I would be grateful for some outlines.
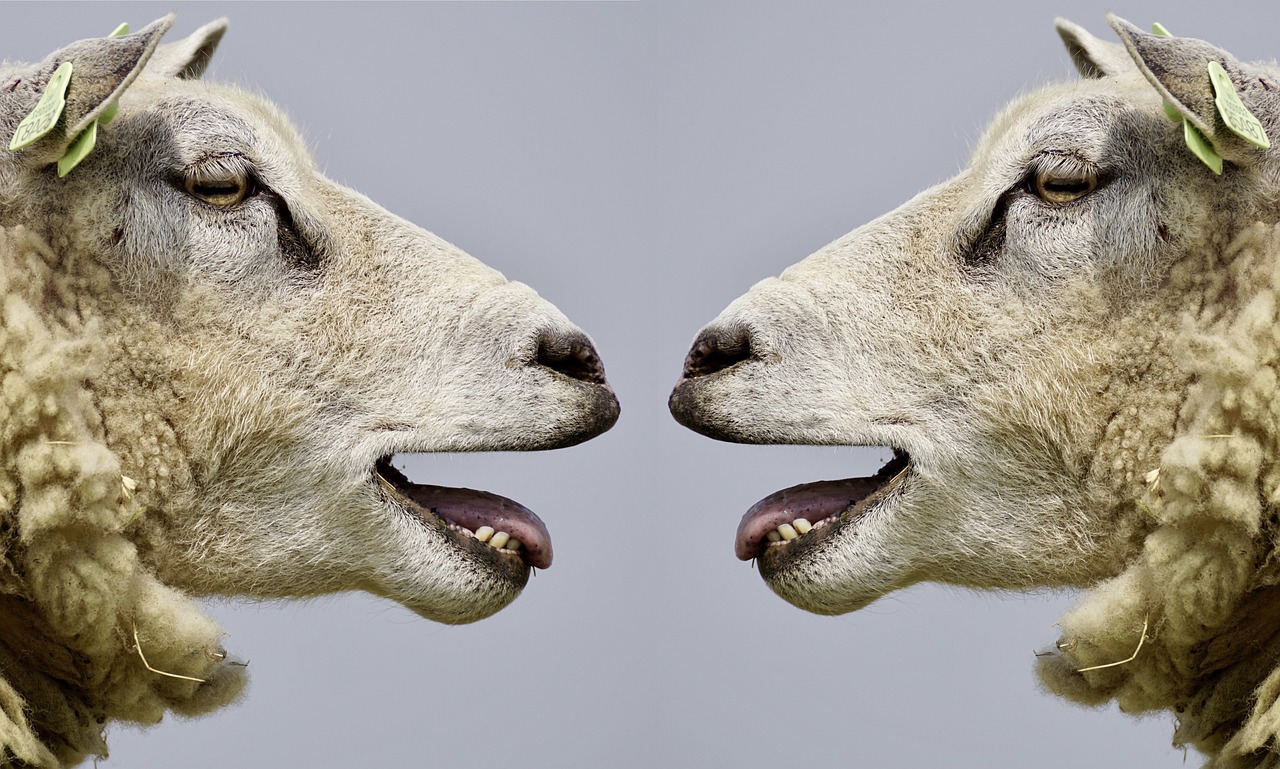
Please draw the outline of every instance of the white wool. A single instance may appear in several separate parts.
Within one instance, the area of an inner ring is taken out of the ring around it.
[[[181,592],[161,584],[141,563],[127,532],[147,513],[128,489],[118,458],[106,444],[102,416],[84,382],[101,370],[107,352],[97,319],[64,315],[59,323],[34,309],[51,293],[75,293],[103,275],[58,258],[40,239],[21,227],[0,230],[0,294],[5,300],[0,332],[0,426],[0,533],[0,617],[8,631],[0,636],[0,752],[34,766],[56,766],[106,751],[101,735],[107,716],[147,724],[156,722],[168,708],[193,715],[228,703],[243,687],[245,668],[225,663],[219,626]],[[146,670],[135,633],[151,666],[205,682],[168,677]],[[23,708],[40,714],[34,724]],[[129,435],[114,435],[113,440],[130,442]]]
[[[1187,311],[1175,332],[1178,356],[1194,382],[1182,396],[1176,435],[1165,447],[1146,492],[1132,500],[1133,514],[1150,517],[1154,524],[1139,555],[1117,576],[1092,589],[1062,620],[1061,655],[1040,658],[1040,676],[1051,689],[1089,705],[1113,698],[1128,712],[1172,708],[1180,719],[1176,739],[1217,756],[1215,766],[1256,766],[1256,752],[1280,746],[1280,710],[1271,712],[1279,666],[1272,661],[1280,646],[1280,557],[1276,548],[1280,532],[1275,513],[1280,481],[1280,404],[1275,367],[1280,363],[1280,316],[1276,299],[1280,288],[1280,230],[1259,224],[1243,232],[1222,254],[1188,255],[1172,279],[1187,281]],[[1149,626],[1140,654],[1128,663],[1080,673],[1076,670],[1128,658],[1141,638],[1144,621]]]

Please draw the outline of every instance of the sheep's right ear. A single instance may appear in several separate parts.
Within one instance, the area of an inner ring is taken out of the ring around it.
[[[171,14],[134,33],[118,37],[94,38],[75,42],[49,55],[32,73],[13,82],[5,96],[5,113],[17,116],[28,116],[36,108],[58,69],[67,62],[71,63],[71,75],[65,91],[65,104],[49,130],[30,143],[22,143],[13,152],[18,163],[30,168],[42,167],[57,161],[80,135],[113,106],[140,73],[156,49],[162,36],[172,26],[175,16]],[[9,149],[20,124],[1,122],[0,148]]]
[[[1198,131],[1220,157],[1242,166],[1256,163],[1277,150],[1269,138],[1280,136],[1280,93],[1266,72],[1238,60],[1228,52],[1201,40],[1148,33],[1111,13],[1107,20],[1121,38],[1129,54],[1147,80],[1165,100],[1172,117],[1179,116]],[[1220,88],[1232,92],[1233,106],[1225,110],[1221,103]],[[1220,72],[1221,84],[1212,75],[1214,64]]]
[[[206,70],[217,47],[227,29],[228,24],[227,19],[221,18],[203,26],[187,37],[179,41],[162,45],[155,53],[147,67],[149,73],[156,73],[182,79],[199,79]]]
[[[1073,63],[1082,77],[1093,79],[1123,74],[1136,71],[1136,66],[1122,45],[1103,40],[1094,36],[1082,27],[1062,18],[1056,18],[1055,26],[1067,49]]]

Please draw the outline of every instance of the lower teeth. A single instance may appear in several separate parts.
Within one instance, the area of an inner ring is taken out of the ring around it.
[[[765,536],[770,543],[775,543],[793,540],[813,530],[816,527],[806,519],[802,518],[798,518],[789,523],[785,523],[773,530],[768,531]]]
[[[504,531],[496,531],[491,527],[487,526],[483,526],[474,531],[474,537],[479,540],[488,544],[496,549],[503,549],[515,551],[522,547],[522,543],[517,539],[510,536],[510,534]]]

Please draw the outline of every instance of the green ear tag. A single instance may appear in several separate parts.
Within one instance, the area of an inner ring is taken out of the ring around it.
[[[1171,36],[1168,30],[1159,22],[1154,22],[1152,25],[1152,33],[1159,36],[1167,37]]]
[[[1264,128],[1259,120],[1242,102],[1229,75],[1218,61],[1209,61],[1208,70],[1216,95],[1215,103],[1219,112],[1228,128],[1242,138],[1260,148],[1269,149],[1271,145]]]
[[[98,122],[104,125],[108,124],[115,116],[118,109],[118,102],[113,102],[103,113],[98,119]],[[126,22],[117,26],[107,37],[110,38],[119,38],[129,33],[129,24]]]
[[[1188,148],[1210,168],[1216,175],[1221,175],[1223,171],[1223,160],[1204,136],[1191,122],[1184,120],[1184,137]]]
[[[57,162],[57,174],[60,178],[65,176],[81,162],[92,150],[96,144],[98,120],[91,123],[69,147],[64,154]]]
[[[36,106],[20,123],[9,145],[10,151],[16,151],[33,143],[49,132],[56,124],[65,106],[65,94],[72,74],[73,66],[70,61],[64,61],[54,72]]]

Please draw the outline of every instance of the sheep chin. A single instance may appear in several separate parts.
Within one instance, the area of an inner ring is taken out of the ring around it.
[[[737,544],[740,559],[754,559],[765,582],[780,598],[808,612],[820,614],[844,614],[859,609],[883,595],[887,586],[900,587],[901,570],[885,563],[867,562],[845,548],[853,536],[855,541],[869,516],[884,520],[893,518],[893,509],[913,476],[914,464],[909,455],[896,449],[892,459],[873,476],[837,481],[821,481],[783,490],[759,501],[741,522]],[[761,534],[782,512],[806,504],[813,509],[838,508],[831,516],[813,520],[801,517],[790,523],[790,533],[786,522]],[[788,500],[799,500],[800,505],[788,504]]]

